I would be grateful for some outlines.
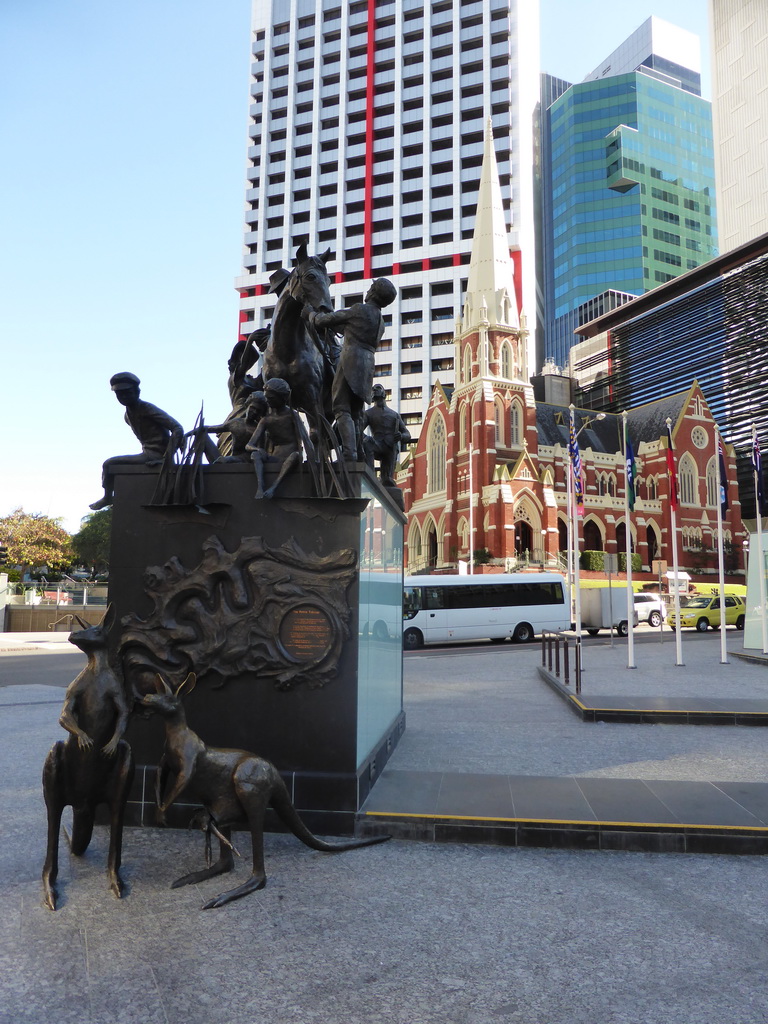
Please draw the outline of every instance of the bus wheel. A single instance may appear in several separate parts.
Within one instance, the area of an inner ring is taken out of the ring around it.
[[[534,632],[532,626],[526,622],[521,622],[516,627],[513,634],[513,640],[518,643],[528,642],[534,638]]]
[[[415,628],[408,628],[403,635],[403,645],[405,650],[415,650],[423,646],[423,637],[420,631]]]

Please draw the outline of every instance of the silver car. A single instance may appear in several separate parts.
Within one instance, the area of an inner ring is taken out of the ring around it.
[[[666,618],[666,607],[664,602],[658,593],[634,593],[634,604],[638,617],[638,622],[648,622],[652,627],[657,628]]]

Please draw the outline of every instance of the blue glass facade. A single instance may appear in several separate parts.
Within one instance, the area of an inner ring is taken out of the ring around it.
[[[550,203],[544,203],[546,357],[565,366],[573,339],[557,326],[595,296],[610,290],[638,295],[707,261],[717,254],[716,219],[714,203],[714,161],[710,103],[639,70],[623,75],[573,85],[552,102],[543,120],[545,149],[549,151],[542,165]]]

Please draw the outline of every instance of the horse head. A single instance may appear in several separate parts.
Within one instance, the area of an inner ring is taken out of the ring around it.
[[[332,256],[330,248],[318,256],[310,257],[307,252],[306,244],[302,243],[296,251],[295,265],[287,284],[287,290],[292,297],[303,305],[308,304],[318,311],[329,312],[333,309],[330,291],[330,282],[326,267],[327,262]]]

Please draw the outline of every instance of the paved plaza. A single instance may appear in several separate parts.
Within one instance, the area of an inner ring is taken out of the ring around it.
[[[225,878],[176,891],[169,881],[203,861],[199,833],[129,829],[123,846],[127,898],[117,902],[106,886],[106,830],[99,828],[85,857],[77,861],[62,850],[59,911],[42,908],[40,875],[45,843],[45,815],[39,776],[46,751],[63,734],[57,724],[66,664],[58,638],[22,639],[23,660],[56,674],[56,684],[8,681],[8,669],[20,663],[19,638],[0,640],[0,761],[3,773],[0,857],[0,1020],[2,1024],[121,1023],[202,1024],[212,1019],[239,1024],[374,1024],[488,1024],[505,1021],[527,1024],[750,1024],[768,1021],[765,961],[768,884],[765,857],[578,851],[396,841],[335,856],[315,853],[285,835],[267,836],[267,889],[220,909],[201,913],[202,902],[232,884]],[[405,657],[406,732],[388,767],[394,770],[589,778],[768,783],[768,734],[758,727],[583,723],[538,676],[538,646],[482,645],[451,651],[444,648]],[[704,689],[737,699],[761,699],[768,686],[768,669],[734,657],[742,636],[731,633],[729,665],[719,665],[719,639],[713,634],[684,643],[685,667],[675,667],[672,637],[637,636],[637,670],[625,669],[626,644],[601,642],[585,649],[584,692],[701,695]],[[241,881],[247,872],[248,857],[235,868]],[[72,677],[83,659],[71,653]]]

